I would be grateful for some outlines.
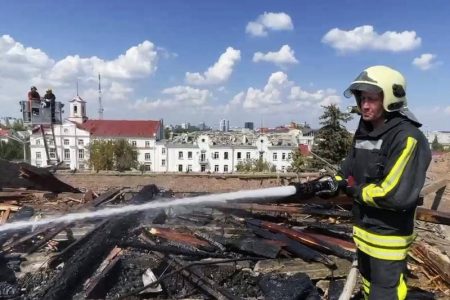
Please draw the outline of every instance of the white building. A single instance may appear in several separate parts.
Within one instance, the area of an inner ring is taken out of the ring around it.
[[[438,143],[442,145],[444,148],[445,149],[450,149],[450,131],[428,131],[430,132],[426,132],[425,135],[427,138],[430,145],[430,147],[436,137],[438,142]]]
[[[156,141],[161,138],[162,130],[163,126],[161,121],[142,120],[89,120],[86,115],[86,102],[79,97],[77,97],[70,101],[70,111],[69,118],[60,125],[54,124],[54,138],[46,138],[52,135],[50,127],[44,129],[44,137],[39,129],[33,131],[30,137],[31,164],[37,166],[47,166],[50,161],[58,160],[63,161],[65,166],[74,169],[87,169],[89,157],[88,146],[91,141],[97,139],[125,139],[137,147],[138,153],[138,162],[145,164],[145,169],[149,171],[152,170],[153,159],[151,155],[154,151]],[[47,157],[44,140],[45,135],[49,152]]]
[[[251,159],[257,159],[261,158],[275,167],[278,172],[286,171],[292,162],[292,152],[298,148],[300,144],[307,145],[311,148],[313,141],[313,135],[303,136],[302,131],[297,129],[282,133],[265,134],[214,132],[185,134],[174,140],[162,140],[163,128],[162,121],[120,120],[91,120],[86,117],[86,102],[77,96],[69,103],[70,117],[60,125],[54,125],[54,138],[46,138],[49,152],[47,157],[44,142],[44,138],[40,129],[34,130],[30,138],[31,152],[31,164],[38,166],[46,166],[52,161],[61,160],[68,168],[81,170],[88,168],[89,155],[88,146],[93,140],[104,139],[110,140],[122,138],[128,140],[131,144],[136,146],[138,151],[138,162],[145,165],[145,171],[162,172],[197,172],[228,173],[235,172],[237,165]],[[44,136],[51,136],[51,128],[46,128]]]

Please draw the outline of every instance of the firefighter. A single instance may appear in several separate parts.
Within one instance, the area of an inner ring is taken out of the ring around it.
[[[46,104],[46,107],[50,107],[51,111],[51,122],[54,123],[55,123],[55,104],[56,98],[52,91],[52,89],[48,88],[50,89],[47,89],[46,93],[44,96],[44,100]]]
[[[337,179],[347,183],[346,192],[354,198],[353,213],[354,217],[353,238],[357,247],[358,267],[363,279],[362,289],[365,299],[405,299],[407,292],[405,277],[407,251],[415,238],[414,229],[415,211],[418,204],[420,190],[424,184],[427,169],[431,160],[431,154],[427,140],[419,129],[421,125],[407,107],[406,82],[402,74],[392,68],[384,66],[374,66],[366,69],[352,82],[344,94],[348,98],[354,96],[361,115],[349,154],[343,162],[340,173]]]
[[[33,85],[30,89],[30,90],[28,93],[28,118],[30,122],[31,120],[32,111],[34,115],[35,114],[36,114],[32,107],[33,107],[32,103],[35,102],[40,103],[41,99],[40,95],[38,92],[36,87],[34,86]]]

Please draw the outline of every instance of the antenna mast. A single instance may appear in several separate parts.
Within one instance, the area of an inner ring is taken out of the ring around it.
[[[102,100],[101,83],[101,76],[99,72],[98,77],[98,79],[99,83],[98,88],[99,98],[98,97],[99,104],[98,113],[98,117],[101,121],[103,118],[103,112],[104,110],[102,104]]]

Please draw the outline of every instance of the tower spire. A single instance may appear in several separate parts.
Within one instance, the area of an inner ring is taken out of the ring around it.
[[[99,72],[98,77],[98,93],[99,99],[98,97],[99,104],[98,113],[98,117],[100,120],[103,119],[103,112],[104,110],[102,104],[102,99],[101,82],[101,76]]]

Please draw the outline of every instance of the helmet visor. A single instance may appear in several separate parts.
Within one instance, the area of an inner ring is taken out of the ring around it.
[[[382,90],[379,86],[372,84],[364,82],[353,82],[344,92],[344,96],[347,98],[353,97],[351,96],[354,95],[354,91],[366,92],[373,93],[380,93],[383,91]]]

